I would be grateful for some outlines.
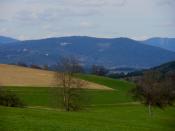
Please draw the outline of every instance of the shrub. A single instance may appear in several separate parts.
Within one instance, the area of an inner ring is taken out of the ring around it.
[[[9,91],[7,91],[1,88],[3,87],[0,87],[0,88],[0,105],[12,107],[24,107],[24,104],[23,103],[16,95]]]

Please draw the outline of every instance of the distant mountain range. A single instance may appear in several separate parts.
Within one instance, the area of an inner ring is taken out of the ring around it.
[[[74,56],[80,59],[82,63],[87,66],[94,64],[102,65],[108,68],[124,67],[141,68],[147,68],[159,65],[166,62],[170,61],[175,60],[175,52],[174,52],[157,47],[147,44],[143,44],[143,42],[136,41],[128,38],[100,38],[81,36],[72,36],[70,37],[66,37],[50,38],[37,40],[33,40],[21,41],[13,42],[13,44],[0,44],[0,63],[12,63],[23,62],[29,64],[35,64],[42,65],[46,64],[51,65],[56,64],[61,56]]]
[[[0,44],[4,44],[9,43],[19,42],[19,40],[13,38],[2,36],[0,36]]]
[[[172,51],[174,51],[175,53],[175,38],[152,38],[144,41],[141,41],[145,44],[154,46],[158,47]]]

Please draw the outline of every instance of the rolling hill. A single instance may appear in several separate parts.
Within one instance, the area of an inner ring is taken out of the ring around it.
[[[156,47],[143,44],[140,44],[140,42],[127,38],[99,38],[79,36],[74,36],[70,37],[66,37],[52,38],[37,40],[30,40],[17,42],[10,45],[0,45],[0,63],[11,63],[24,62],[28,64],[35,64],[42,65],[46,64],[51,65],[56,64],[61,56],[74,56],[80,59],[82,63],[87,66],[94,64],[102,65],[108,68],[121,67],[145,68],[156,66],[169,61],[175,60],[175,53],[167,50]]]
[[[156,70],[164,73],[171,72],[175,72],[175,61],[171,61],[173,62],[169,62],[153,68],[151,69]]]
[[[18,87],[9,87],[8,89],[17,95],[23,101],[27,104],[27,107],[23,108],[8,107],[0,106],[0,119],[1,123],[0,126],[0,130],[5,131],[13,131],[15,128],[15,131],[21,131],[38,130],[47,131],[56,130],[63,131],[67,130],[72,131],[114,131],[118,130],[123,131],[174,131],[175,127],[174,121],[175,121],[175,107],[168,107],[163,110],[157,108],[153,108],[154,116],[150,118],[148,114],[148,109],[144,106],[134,101],[128,93],[129,90],[134,87],[134,84],[125,81],[96,76],[88,75],[82,75],[78,77],[80,77],[89,81],[93,81],[110,87],[116,89],[111,91],[97,90],[83,90],[88,96],[89,94],[90,99],[86,105],[84,110],[76,112],[66,112],[62,110],[56,106],[52,104],[54,100],[57,101],[57,97],[54,97],[50,88]]]
[[[145,44],[150,45],[157,47],[158,47],[172,51],[174,51],[175,53],[175,38],[152,38],[144,41],[141,41]]]
[[[28,68],[11,65],[0,64],[0,76],[1,74],[0,81],[0,85],[5,86],[18,86],[39,87],[53,87],[57,85],[58,84],[55,78],[55,72],[42,70]],[[110,90],[112,89],[107,87],[108,86],[99,85],[101,84],[96,84],[92,82],[87,82],[87,83],[84,88],[93,89]]]
[[[145,69],[141,70],[128,73],[125,77],[142,76],[144,73],[144,72],[149,71],[159,71],[164,74],[171,73],[175,73],[175,61],[170,61],[172,62],[168,62],[155,67],[149,69]]]

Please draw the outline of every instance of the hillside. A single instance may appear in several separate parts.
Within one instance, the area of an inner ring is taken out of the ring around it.
[[[0,76],[1,74],[0,80],[0,84],[4,86],[16,86],[41,87],[52,87],[57,85],[58,84],[55,79],[55,72],[48,71],[35,69],[28,68],[11,65],[0,64]],[[109,90],[111,89],[107,87],[102,85],[93,83],[91,82],[87,82],[87,85],[83,88],[94,89],[100,89],[105,90]]]
[[[175,72],[175,61],[171,61],[173,62],[169,62],[153,68],[151,69],[156,70],[163,72],[163,73],[170,72]]]
[[[82,63],[87,66],[91,66],[92,64],[96,64],[105,66],[109,68],[120,67],[148,68],[151,67],[156,66],[169,61],[175,60],[175,53],[167,50],[152,46],[146,45],[134,40],[126,38],[116,38],[112,39],[102,38],[86,37],[75,36],[71,37],[49,38],[48,39],[34,40],[23,41],[15,43],[12,45],[0,45],[0,63],[11,63],[24,62],[28,64],[35,64],[42,65],[46,64],[51,65],[56,64],[59,60],[60,56],[74,56],[80,59]]]
[[[169,50],[175,52],[175,38],[152,38],[144,41],[141,41],[145,44],[153,46],[158,47]]]
[[[169,72],[173,72],[174,74],[175,70],[175,61],[170,61],[172,62],[168,62],[155,67],[149,69],[145,69],[141,70],[128,73],[125,77],[139,76],[144,75],[142,74],[146,71],[149,71],[154,70],[155,71],[159,71],[164,74],[168,73]]]
[[[52,91],[48,88],[20,87],[9,87],[8,89],[12,91],[18,95],[28,106],[25,108],[13,108],[0,106],[0,119],[1,123],[0,130],[7,130],[11,131],[14,129],[17,131],[37,130],[49,131],[53,130],[66,131],[64,130],[75,131],[116,131],[114,130],[129,131],[174,131],[175,127],[174,123],[175,119],[175,107],[167,107],[164,111],[157,108],[153,109],[154,115],[152,118],[149,117],[147,108],[139,103],[134,101],[128,93],[130,89],[134,87],[134,84],[124,81],[112,79],[109,78],[90,75],[78,75],[83,79],[106,85],[117,90],[110,91],[98,90],[84,90],[88,96],[89,100],[86,104],[87,104],[86,109],[81,111],[75,112],[67,112],[63,111],[59,108],[52,105],[53,101],[57,101],[57,97],[53,97]]]

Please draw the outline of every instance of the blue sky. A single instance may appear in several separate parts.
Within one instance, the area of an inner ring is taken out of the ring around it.
[[[81,35],[100,37],[128,37],[136,39],[145,39],[151,37],[175,37],[175,0],[0,0],[0,35],[8,36],[24,40],[25,39],[37,39],[49,37],[69,36],[74,35]]]

